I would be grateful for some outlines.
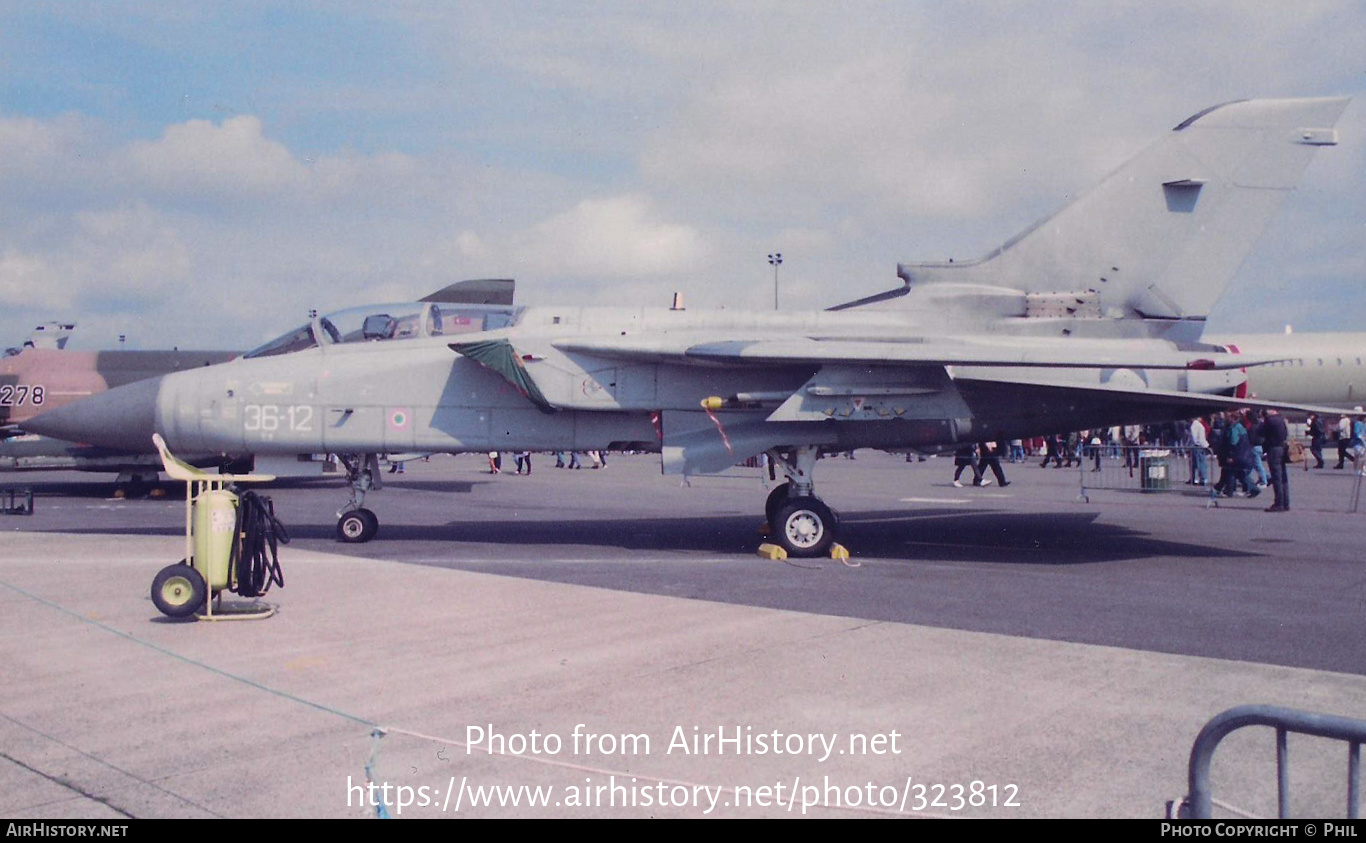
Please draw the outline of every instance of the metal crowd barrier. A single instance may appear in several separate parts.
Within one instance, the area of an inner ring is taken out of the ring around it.
[[[32,515],[34,511],[34,495],[32,489],[7,489],[0,492],[0,514],[9,515]]]
[[[1353,458],[1351,463],[1354,476],[1353,490],[1351,496],[1350,513],[1358,513],[1362,495],[1363,483],[1363,479],[1366,478],[1366,468],[1363,468],[1359,459]]]
[[[1248,705],[1230,709],[1214,717],[1203,727],[1192,746],[1188,775],[1189,794],[1176,813],[1182,818],[1211,819],[1213,800],[1209,779],[1214,750],[1221,740],[1234,731],[1249,726],[1270,726],[1276,730],[1276,755],[1278,782],[1278,810],[1280,819],[1289,818],[1289,764],[1287,735],[1291,732],[1342,741],[1348,745],[1347,772],[1347,818],[1359,819],[1360,795],[1360,747],[1366,736],[1366,721],[1338,716],[1264,705]]]
[[[1192,490],[1209,494],[1211,505],[1217,506],[1217,497],[1213,491],[1213,484],[1220,478],[1217,460],[1209,450],[1182,446],[1142,445],[1138,446],[1096,445],[1084,445],[1078,470],[1079,484],[1078,500],[1089,502],[1089,492],[1097,490],[1131,490],[1146,493]],[[1199,479],[1199,460],[1205,465],[1203,483],[1194,482]]]

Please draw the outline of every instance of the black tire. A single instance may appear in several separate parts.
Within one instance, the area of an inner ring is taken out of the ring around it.
[[[151,597],[158,610],[168,617],[178,618],[189,617],[201,609],[205,602],[208,590],[203,576],[191,565],[181,563],[164,567],[155,577],[151,587]]]
[[[377,515],[370,510],[366,509],[358,510],[367,521],[369,527],[367,540],[372,539],[377,535],[379,528],[379,521]]]
[[[778,509],[789,500],[791,492],[790,482],[775,487],[770,491],[765,504],[765,511],[766,519],[771,531],[773,531]]]
[[[773,525],[773,539],[786,550],[791,558],[808,558],[822,556],[828,553],[838,530],[838,522],[831,510],[817,497],[792,497],[778,509]]]
[[[372,511],[363,508],[346,512],[339,518],[336,531],[338,540],[344,543],[362,543],[370,541],[376,534],[378,530],[378,519]]]

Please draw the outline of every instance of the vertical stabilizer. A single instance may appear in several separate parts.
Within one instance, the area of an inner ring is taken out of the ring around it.
[[[1080,296],[1094,303],[1096,316],[1201,321],[1206,317],[1289,192],[1295,189],[1316,149],[1338,143],[1334,125],[1347,105],[1347,98],[1243,100],[1209,108],[1180,123],[1172,131],[1105,179],[1099,186],[980,260],[959,263],[902,265],[897,270],[909,289],[925,284],[949,283],[1015,290],[1030,294]]]
[[[57,349],[64,349],[75,327],[75,323],[48,322],[36,326],[24,344],[27,347]]]

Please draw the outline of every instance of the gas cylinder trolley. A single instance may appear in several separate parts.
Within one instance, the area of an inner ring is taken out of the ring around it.
[[[272,501],[251,491],[239,491],[230,486],[274,480],[273,474],[214,474],[193,466],[172,455],[160,434],[152,435],[168,476],[186,482],[185,527],[185,557],[178,563],[163,568],[152,581],[151,598],[161,613],[174,618],[186,618],[196,614],[203,620],[259,619],[271,616],[276,608],[264,603],[222,605],[221,595],[224,590],[246,597],[260,597],[274,584],[283,585],[276,545],[290,540],[282,525],[274,517]]]

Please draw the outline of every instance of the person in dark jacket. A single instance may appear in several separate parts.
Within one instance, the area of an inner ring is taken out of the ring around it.
[[[986,472],[989,468],[994,475],[999,486],[1004,487],[1011,485],[1005,477],[1000,462],[999,446],[998,441],[989,441],[981,444],[980,449],[981,456],[976,469],[978,479],[974,481],[974,485],[989,485],[990,479],[986,477]]]
[[[954,463],[956,468],[953,478],[953,485],[960,488],[962,484],[960,478],[965,469],[971,468],[973,472],[973,486],[981,485],[981,475],[976,465],[977,455],[977,445],[969,444],[956,449]]]
[[[1051,459],[1055,462],[1055,468],[1059,468],[1063,467],[1062,452],[1063,448],[1061,436],[1056,434],[1046,437],[1046,452],[1043,460],[1040,465],[1041,468],[1046,468]]]
[[[1274,409],[1266,409],[1260,428],[1263,450],[1270,473],[1270,482],[1274,492],[1274,503],[1265,511],[1272,512],[1284,512],[1290,509],[1287,466],[1288,458],[1288,429],[1283,417]]]
[[[1221,466],[1226,469],[1226,478],[1221,478],[1222,492],[1225,496],[1232,497],[1239,482],[1243,484],[1249,498],[1255,498],[1259,492],[1252,477],[1254,453],[1248,428],[1248,420],[1245,415],[1231,414],[1223,438],[1223,449],[1221,455]]]
[[[1320,469],[1324,468],[1323,447],[1325,440],[1325,431],[1323,421],[1315,414],[1311,413],[1308,417],[1308,434],[1310,438],[1310,452],[1316,460],[1315,468]]]
[[[1220,471],[1218,479],[1214,486],[1214,492],[1231,497],[1234,491],[1234,481],[1232,469],[1231,451],[1228,441],[1228,430],[1230,425],[1226,413],[1220,412],[1212,416],[1210,430],[1208,434],[1209,445],[1219,467]]]

